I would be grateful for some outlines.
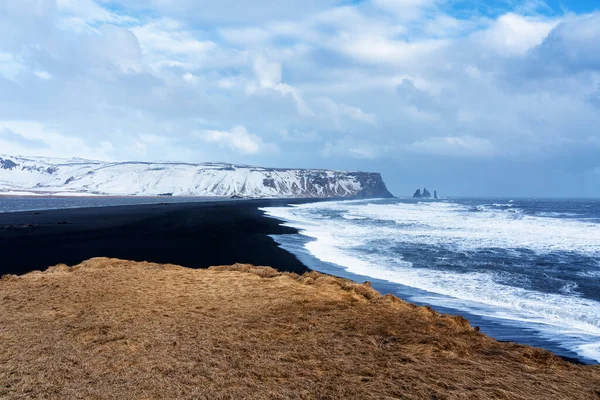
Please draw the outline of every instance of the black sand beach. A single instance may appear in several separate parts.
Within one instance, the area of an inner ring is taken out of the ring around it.
[[[267,235],[276,234],[296,233],[295,229],[280,226],[278,221],[264,216],[259,207],[305,202],[308,200],[242,200],[237,201],[104,207],[22,212],[0,214],[0,276],[7,274],[22,274],[35,270],[44,270],[49,266],[59,264],[74,265],[93,257],[108,257],[140,261],[176,264],[192,268],[205,268],[216,265],[229,265],[237,262],[271,266],[281,271],[302,273],[308,270],[295,256],[282,249]]]

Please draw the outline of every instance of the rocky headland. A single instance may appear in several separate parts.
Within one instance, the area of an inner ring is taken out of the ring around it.
[[[39,157],[19,157],[0,154],[0,194],[79,196],[85,195],[116,196],[172,196],[205,197],[266,198],[387,198],[392,197],[379,173],[314,169],[267,168],[262,167],[224,163],[206,163],[196,164],[176,162],[105,162],[78,158],[68,159],[59,159]]]

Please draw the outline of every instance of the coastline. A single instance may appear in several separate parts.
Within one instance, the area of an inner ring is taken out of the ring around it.
[[[352,280],[356,282],[370,281],[381,294],[390,293],[406,299],[410,298],[393,284],[370,277],[351,274],[339,267],[315,264],[311,257],[286,246],[286,242],[297,236],[298,229],[281,225],[284,221],[265,214],[261,208],[320,201],[325,199],[287,199],[229,200],[211,201],[122,205],[100,207],[0,213],[0,252],[4,255],[0,275],[9,274],[21,275],[36,270],[45,270],[48,266],[60,264],[75,265],[94,257],[108,257],[139,261],[174,264],[197,269],[218,265],[230,265],[236,263],[270,266],[281,272],[291,272],[299,274],[313,270]],[[585,362],[574,353],[565,351],[552,342],[539,338],[533,339],[524,332],[515,334],[515,330],[501,325],[493,325],[490,321],[461,310],[433,306],[437,311],[465,317],[474,325],[482,326],[482,331],[501,341],[508,340],[548,349],[567,361],[577,363]],[[419,305],[428,305],[422,302],[411,301]]]
[[[565,361],[578,365],[591,365],[596,366],[600,365],[597,361],[582,356],[562,346],[560,342],[546,338],[538,334],[534,334],[535,330],[524,326],[509,325],[468,311],[464,309],[447,307],[435,304],[431,302],[415,299],[417,293],[426,297],[427,293],[414,288],[365,275],[360,275],[349,272],[341,266],[321,261],[302,247],[310,238],[292,238],[282,235],[274,237],[281,247],[296,255],[303,264],[310,270],[359,283],[368,282],[376,290],[383,295],[390,294],[417,306],[428,307],[442,314],[457,316],[467,319],[471,325],[479,328],[482,332],[500,342],[511,343],[516,343],[537,348],[542,348],[552,353]]]
[[[348,247],[346,230],[332,231],[331,225],[336,226],[335,220],[341,213],[338,208],[315,205],[318,211],[313,213],[315,218],[311,220],[311,214],[300,209],[266,209],[267,215],[272,218],[283,221],[286,226],[302,229],[302,234],[273,236],[276,241],[285,249],[296,255],[306,266],[314,271],[360,282],[370,281],[373,288],[384,294],[389,293],[413,304],[421,306],[428,306],[441,313],[461,316],[469,320],[472,325],[480,327],[481,331],[500,341],[513,342],[546,349],[569,362],[591,365],[599,365],[600,361],[595,354],[581,350],[587,343],[597,344],[593,337],[577,336],[580,332],[575,331],[572,337],[558,329],[552,330],[553,325],[537,321],[512,318],[510,314],[495,313],[496,309],[490,307],[486,310],[461,301],[461,297],[445,297],[434,290],[429,291],[421,286],[393,276],[388,279],[377,272],[389,268],[386,262],[377,263],[371,260],[371,264],[361,269],[356,267],[363,260],[369,260],[368,254],[365,258],[347,259],[345,255],[360,254],[361,250],[354,251],[360,245],[352,244]],[[358,231],[365,235],[371,234],[358,226],[349,226],[345,222],[339,229],[347,229],[351,233]],[[340,235],[339,248],[329,235]],[[351,237],[358,241],[354,243],[362,243],[362,238]],[[412,271],[407,271],[405,276],[411,276]],[[461,288],[460,282],[455,282],[457,288]],[[351,218],[356,214],[349,212]],[[340,247],[348,251],[339,251]],[[393,260],[387,259],[393,266]],[[405,254],[410,254],[410,247]]]
[[[281,226],[279,221],[266,217],[258,208],[318,201],[313,199],[261,199],[257,200],[211,201],[192,203],[164,203],[156,204],[64,209],[0,213],[0,253],[3,257],[0,275],[9,274],[21,275],[34,270],[44,270],[51,265],[62,264],[75,265],[93,257],[108,257],[151,262],[176,264],[191,268],[205,268],[215,265],[230,265],[238,262],[271,266],[281,271],[303,273],[310,270],[292,254],[281,248],[270,235],[290,234],[297,233],[295,229]]]

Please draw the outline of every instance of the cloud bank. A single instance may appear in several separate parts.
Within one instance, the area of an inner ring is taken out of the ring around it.
[[[393,191],[409,193],[422,182],[456,194],[492,194],[486,180],[494,179],[500,191],[528,194],[566,195],[577,188],[585,195],[600,195],[597,177],[600,159],[600,13],[592,9],[556,10],[539,0],[512,7],[504,2],[476,2],[468,9],[453,1],[424,0],[304,1],[255,1],[251,7],[234,0],[210,1],[1,0],[0,13],[0,153],[87,157],[114,160],[132,159],[198,161],[221,161],[278,166],[381,170]],[[512,177],[502,175],[506,165],[526,166],[530,173]]]

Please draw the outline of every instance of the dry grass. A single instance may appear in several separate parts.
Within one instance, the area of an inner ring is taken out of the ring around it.
[[[174,266],[96,258],[74,267],[59,266],[20,277],[8,276],[0,280],[0,399],[34,398],[147,399],[179,398],[200,399],[353,398],[376,399],[599,399],[600,368],[571,365],[543,350],[495,341],[477,332],[462,318],[438,314],[427,308],[413,306],[392,296],[381,296],[370,287],[312,272],[301,277],[246,265],[195,270]]]

